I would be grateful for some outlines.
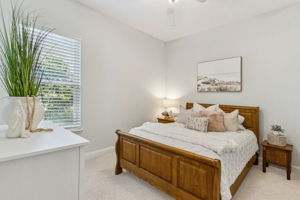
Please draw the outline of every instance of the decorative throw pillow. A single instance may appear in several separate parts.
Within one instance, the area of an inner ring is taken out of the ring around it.
[[[195,117],[200,117],[200,112],[197,112],[192,109],[186,110],[181,104],[179,107],[179,114],[177,116],[178,119],[177,122],[180,123],[186,124],[187,122],[187,118],[188,116]]]
[[[194,117],[188,116],[187,119],[186,128],[192,129],[195,130],[202,132],[207,132],[208,126],[208,118],[206,117]]]
[[[213,111],[218,112],[220,110],[219,105],[220,104],[217,104],[210,106],[205,109],[205,110],[209,111]]]
[[[193,107],[192,110],[196,112],[199,112],[205,109],[206,108],[201,105],[197,103],[193,103]]]
[[[199,113],[203,111],[207,113],[212,113],[219,112],[220,108],[219,109],[219,104],[213,105],[206,108],[199,104],[198,103],[195,110],[194,108],[192,109],[196,112],[200,112]]]
[[[205,111],[214,113],[214,112],[218,111],[219,107],[219,105],[217,104],[206,108],[201,105],[197,103],[194,103],[192,109],[188,109],[188,110],[182,105],[179,106],[179,114],[177,116],[177,122],[180,123],[186,124],[187,122],[187,118],[188,116],[195,117],[200,117],[200,113],[201,111]]]
[[[244,117],[240,115],[238,115],[239,126],[239,130],[246,130],[246,129],[243,125],[244,120],[245,122],[245,117]]]
[[[208,107],[203,110],[200,111],[200,114],[203,115],[203,114],[208,115],[216,113],[221,113],[225,114],[225,113],[224,111],[220,109],[218,104],[214,105]]]
[[[239,115],[238,116],[238,120],[240,124],[244,124],[243,123],[245,119],[243,116]]]
[[[207,117],[209,119],[208,126],[208,131],[211,132],[225,132],[226,130],[224,124],[224,113],[219,111],[216,111],[204,110],[200,112],[201,117]]]
[[[244,128],[243,123],[245,119],[243,116],[239,115],[239,110],[236,110],[231,113],[226,113],[221,109],[219,107],[219,111],[222,111],[224,114],[224,124],[227,131],[232,131],[245,130],[245,126]],[[237,116],[237,123],[236,120],[236,113],[238,113]],[[230,125],[230,123],[234,124],[235,125]],[[238,123],[238,125],[235,124]],[[238,128],[235,127],[238,126]],[[225,119],[226,118],[228,119]],[[229,119],[230,118],[232,119]]]
[[[177,116],[178,119],[177,120],[178,123],[184,123],[185,119],[185,116],[186,110],[181,104],[179,107],[179,112]]]
[[[225,113],[224,116],[224,125],[227,131],[237,131],[239,130],[239,126],[240,124],[238,118],[239,114],[239,110],[236,110],[230,113]]]

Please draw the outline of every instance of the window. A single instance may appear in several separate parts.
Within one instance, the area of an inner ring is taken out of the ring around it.
[[[40,94],[41,100],[46,110],[45,116],[45,120],[53,121],[56,124],[68,128],[75,128],[81,126],[81,99],[80,95],[81,83],[81,42],[77,40],[65,37],[52,33],[51,32],[46,39],[44,44],[45,50],[42,54],[44,58],[43,66],[45,71],[44,75],[44,79],[41,85]]]

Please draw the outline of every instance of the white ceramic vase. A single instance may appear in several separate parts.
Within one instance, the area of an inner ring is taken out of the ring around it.
[[[6,133],[6,136],[10,138],[26,137],[30,137],[30,135],[29,131],[25,131],[29,124],[28,111],[29,109],[29,114],[31,114],[33,110],[34,102],[35,99],[35,103],[34,114],[32,122],[32,129],[36,129],[44,117],[45,111],[44,107],[41,104],[38,98],[28,97],[28,103],[26,97],[9,97],[8,100],[8,105],[4,109],[4,113],[6,113],[6,117],[8,126],[9,127]]]

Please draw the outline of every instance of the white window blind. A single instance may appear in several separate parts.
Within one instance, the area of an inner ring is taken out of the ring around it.
[[[77,40],[65,37],[52,33],[46,38],[44,45],[45,48],[42,53],[44,60],[43,64],[44,72],[44,80],[42,81],[39,95],[46,110],[45,116],[45,120],[53,121],[56,124],[69,128],[81,127],[81,97],[80,93],[81,83],[81,42]]]

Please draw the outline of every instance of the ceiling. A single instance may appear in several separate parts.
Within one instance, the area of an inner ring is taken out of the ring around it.
[[[277,9],[288,6],[300,1],[300,0],[208,0],[204,3],[197,2],[197,0],[180,0],[175,4],[173,14],[168,14],[167,13],[168,8],[170,13],[170,5],[169,0],[76,0],[83,4],[133,27],[154,37],[164,41],[168,41],[176,39],[202,31],[251,17]]]

